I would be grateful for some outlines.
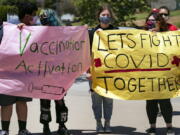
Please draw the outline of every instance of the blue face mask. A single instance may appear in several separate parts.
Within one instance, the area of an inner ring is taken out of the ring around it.
[[[99,16],[99,21],[104,24],[109,24],[111,21],[111,17],[105,16],[101,16],[100,18]]]

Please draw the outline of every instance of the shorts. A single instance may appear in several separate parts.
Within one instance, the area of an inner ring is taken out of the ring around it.
[[[0,95],[0,106],[6,106],[11,105],[17,102],[18,101],[22,101],[27,102],[32,101],[32,98],[22,97],[12,96],[1,94]]]

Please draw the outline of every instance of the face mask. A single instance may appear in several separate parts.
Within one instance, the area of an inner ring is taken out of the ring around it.
[[[109,24],[111,21],[111,17],[105,16],[101,16],[100,18],[99,16],[99,21],[104,24]]]
[[[154,21],[148,20],[146,24],[148,29],[151,29],[156,27],[156,22]]]

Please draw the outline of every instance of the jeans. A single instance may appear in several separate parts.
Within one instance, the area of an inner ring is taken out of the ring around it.
[[[98,121],[102,119],[102,107],[103,109],[103,113],[104,119],[108,121],[109,120],[111,119],[113,107],[113,99],[104,97],[98,94],[92,90],[92,82],[93,81],[89,80],[89,84],[91,92],[92,103],[92,107],[94,115],[96,120]]]
[[[92,103],[92,107],[94,114],[96,120],[101,120],[102,116],[102,107],[103,109],[103,115],[105,120],[110,120],[112,115],[113,104],[113,100],[109,98],[104,97],[99,95],[95,92],[91,92]]]

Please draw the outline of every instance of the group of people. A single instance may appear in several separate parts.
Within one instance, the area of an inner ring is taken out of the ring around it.
[[[32,101],[32,99],[31,98],[21,97],[12,96],[0,94],[1,117],[1,121],[2,129],[0,132],[0,135],[9,135],[9,129],[13,108],[13,104],[16,104],[16,111],[18,119],[19,130],[18,135],[31,135],[31,134],[26,128],[28,112],[27,102]],[[31,26],[35,24],[34,17],[36,17],[36,11],[38,10],[37,6],[33,3],[27,2],[22,2],[24,3],[19,3],[17,4],[19,21],[22,23],[17,26],[21,29],[24,25]],[[65,125],[65,122],[67,122],[68,116],[68,108],[66,107],[64,99],[60,99],[62,100],[55,100],[56,117],[56,121],[59,125],[57,132],[60,135],[68,135],[70,134],[68,130]],[[51,113],[50,109],[51,105],[51,101],[46,99],[40,99],[40,113],[41,111],[40,117],[40,121],[43,125],[43,135],[50,135],[51,131],[49,127],[49,123],[51,120]],[[60,20],[59,20],[57,15],[55,11],[50,9],[45,9],[40,12],[39,18],[40,17],[41,24],[47,26],[60,26],[62,25]],[[3,28],[1,23],[0,30],[0,42],[1,42],[3,35]]]
[[[112,114],[113,106],[113,100],[109,98],[101,96],[96,93],[92,90],[91,86],[93,82],[92,82],[90,73],[88,71],[88,75],[89,81],[92,100],[92,107],[94,114],[94,115],[96,122],[96,129],[97,133],[111,133],[112,131],[110,126],[110,122]],[[167,135],[174,135],[175,133],[173,129],[172,122],[172,113],[173,111],[170,99],[159,99],[155,100],[147,100],[146,103],[146,110],[150,126],[150,128],[146,130],[147,134],[151,135],[155,135],[156,133],[156,121],[159,110],[160,111],[165,121],[167,129]],[[136,27],[138,28],[150,31],[157,32],[172,31],[179,30],[176,26],[169,23],[168,23],[170,12],[170,10],[165,6],[163,6],[158,9],[153,9],[147,17],[144,26],[140,27]],[[94,32],[98,30],[108,30],[119,29],[111,24],[113,15],[111,9],[106,5],[101,7],[97,13],[99,24],[94,28],[93,28],[89,31],[91,48],[92,48],[92,44]],[[101,121],[102,119],[102,113],[104,117],[104,127]],[[160,107],[157,106],[159,105]]]
[[[27,112],[28,108],[26,103],[33,100],[30,98],[19,97],[11,96],[0,94],[1,117],[2,129],[0,132],[0,135],[9,135],[9,127],[12,114],[13,104],[16,104],[16,110],[18,118],[19,130],[18,135],[32,135],[26,128],[27,118]],[[88,72],[88,76],[90,87],[92,102],[92,108],[96,122],[96,129],[97,133],[111,133],[112,131],[110,124],[112,114],[113,110],[113,100],[99,95],[93,91],[91,87],[92,83],[90,70]],[[160,100],[146,100],[146,108],[148,119],[149,119],[150,127],[146,132],[151,135],[156,134],[156,121],[157,115],[160,110],[164,119],[166,123],[167,129],[167,134],[172,135],[174,134],[172,123],[172,107],[170,99],[166,99]],[[146,19],[145,24],[142,29],[156,32],[169,31],[177,30],[177,27],[167,22],[169,18],[170,12],[167,7],[163,6],[158,9],[153,9]],[[97,14],[97,18],[99,23],[96,27],[89,30],[90,48],[92,48],[93,36],[95,31],[100,30],[107,30],[118,29],[118,27],[113,26],[112,23],[113,18],[113,14],[111,10],[108,5],[103,5],[98,9]],[[36,5],[27,1],[26,3],[19,3],[18,6],[19,11],[18,14],[20,22],[24,24],[29,26],[33,25],[33,21],[36,14],[37,9],[38,9]],[[70,135],[65,125],[66,120],[67,122],[68,109],[65,104],[64,99],[55,101],[56,109],[56,121],[59,125],[59,129],[56,131],[60,135]],[[40,117],[40,121],[43,125],[43,135],[50,135],[51,133],[49,126],[49,122],[51,121],[50,100],[42,99],[40,101],[40,109],[41,113]],[[60,26],[61,23],[56,14],[53,10],[49,9],[45,9],[40,12],[39,16],[42,25],[51,26]],[[0,27],[0,42],[3,35],[2,33],[3,29],[2,24]],[[102,124],[102,113],[104,118],[104,124]],[[158,104],[160,107],[159,109]]]

